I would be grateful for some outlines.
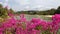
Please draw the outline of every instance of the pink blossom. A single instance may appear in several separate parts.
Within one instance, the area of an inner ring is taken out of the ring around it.
[[[40,19],[38,18],[33,18],[31,19],[33,20],[29,21],[24,17],[24,15],[19,16],[22,18],[19,20],[14,19],[14,15],[13,17],[12,15],[10,19],[6,19],[6,21],[1,23],[0,24],[0,34],[3,34],[3,30],[4,32],[7,28],[7,31],[10,27],[12,31],[13,29],[15,33],[16,31],[16,34],[41,34],[43,32],[48,30],[51,34],[52,33],[56,34],[57,33],[57,29],[58,31],[60,27],[60,14],[57,14],[52,17],[52,22],[48,22]],[[37,27],[38,27],[38,28],[37,29]]]

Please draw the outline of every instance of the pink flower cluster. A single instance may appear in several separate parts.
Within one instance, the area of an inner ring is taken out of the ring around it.
[[[24,15],[22,16],[23,15],[19,16],[22,18],[20,20],[16,20],[14,17],[14,16],[9,19],[6,19],[6,21],[2,23],[0,23],[0,34],[57,34],[57,33],[60,28],[60,15],[58,14],[54,15],[52,18],[52,22],[47,22],[38,18],[32,18],[32,20],[28,21],[28,19],[27,21],[25,17],[24,19]]]

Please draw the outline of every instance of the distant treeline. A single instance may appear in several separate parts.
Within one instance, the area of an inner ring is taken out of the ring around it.
[[[26,14],[35,15],[33,14],[42,15],[49,15],[60,14],[60,5],[57,9],[53,9],[55,8],[49,10],[41,11],[34,10],[24,11],[18,11],[15,13],[19,14],[23,14],[21,13]]]
[[[0,3],[0,17],[5,17],[9,15],[10,14],[15,14],[13,15],[17,14],[17,15],[21,14],[25,14],[36,15],[34,14],[41,15],[49,15],[60,14],[60,6],[56,9],[53,8],[49,10],[45,10],[41,11],[35,10],[23,11],[19,11],[15,12],[12,8],[8,9],[8,7],[3,7],[2,3],[1,5]]]

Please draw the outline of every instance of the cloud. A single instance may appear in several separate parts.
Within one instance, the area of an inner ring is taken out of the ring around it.
[[[16,2],[20,4],[20,5],[24,5],[29,4],[29,0],[13,0]]]
[[[0,4],[3,4],[1,1]]]
[[[49,9],[58,7],[60,5],[60,1],[59,3],[60,0],[15,0],[13,1],[16,3],[18,3],[18,5],[16,4],[14,7],[14,3],[12,7],[16,10],[36,10],[45,9]],[[13,0],[11,0],[11,1],[12,1]],[[16,8],[15,9],[15,7],[16,7]]]
[[[4,6],[8,5],[10,7],[17,11],[20,10],[44,10],[42,9],[46,10],[45,9],[57,8],[59,5],[60,7],[60,0],[5,0],[4,2]]]
[[[7,2],[8,2],[8,0],[4,0]]]
[[[8,0],[5,0],[5,3],[3,3],[7,5],[8,4]]]
[[[3,3],[4,8],[6,6],[8,6],[8,0],[5,0]]]

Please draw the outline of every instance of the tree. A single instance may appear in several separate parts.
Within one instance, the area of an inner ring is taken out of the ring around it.
[[[3,7],[1,3],[0,6],[1,9]]]
[[[8,9],[4,8],[3,7],[1,3],[0,5],[0,17],[7,17],[8,13]]]
[[[55,14],[60,14],[60,5],[55,12]]]
[[[12,9],[10,9],[10,13],[12,13],[13,15],[14,11],[13,9]]]

